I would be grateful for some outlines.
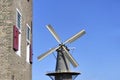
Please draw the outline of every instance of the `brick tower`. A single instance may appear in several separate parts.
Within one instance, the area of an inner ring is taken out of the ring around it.
[[[0,0],[0,80],[32,80],[32,46],[32,0]]]

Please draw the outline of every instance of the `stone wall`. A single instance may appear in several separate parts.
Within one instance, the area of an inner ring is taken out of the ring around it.
[[[28,24],[32,27],[31,23],[32,21],[32,0],[29,0],[29,3],[28,0],[0,0],[0,80],[32,80],[32,64],[31,64],[27,62],[26,61],[26,44],[27,46],[26,37],[26,24]],[[18,56],[14,50],[13,49],[13,26],[16,25],[16,9],[17,7],[20,11],[22,15],[22,35],[21,33],[22,38],[21,38],[22,40],[21,45],[22,43],[21,48],[21,56]]]

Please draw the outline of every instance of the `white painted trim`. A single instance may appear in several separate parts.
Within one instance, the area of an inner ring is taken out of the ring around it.
[[[26,27],[26,38],[27,43],[31,44],[29,43],[31,43],[30,39],[31,40],[31,27],[27,24],[26,23],[27,29]],[[30,30],[30,35],[29,33],[30,40],[27,39],[28,37],[27,28],[29,28]]]
[[[18,56],[21,56],[21,34],[19,34],[18,38],[19,36],[19,41],[18,46],[19,44],[18,48],[18,52],[17,50],[16,53]]]
[[[18,48],[18,52],[17,50],[16,53],[18,56],[21,56],[21,41],[22,35],[21,37],[22,29],[22,15],[19,10],[20,9],[16,8],[16,27],[17,27],[19,31],[20,32],[18,37],[19,39],[18,46],[19,44]],[[17,23],[18,21],[17,22],[18,18],[18,12],[20,14],[21,18],[20,24],[20,28],[18,28]]]
[[[30,45],[29,43],[26,47],[26,62],[30,64]]]
[[[20,34],[22,30],[22,15],[18,8],[16,8],[16,25],[19,30]],[[19,13],[21,17],[20,25],[20,29],[18,28],[17,24],[18,20],[17,22],[18,18],[17,17],[18,15],[17,14]]]
[[[27,23],[26,25],[26,39],[27,43],[26,50],[26,62],[30,64],[30,46],[31,42],[30,44],[31,38],[31,28]],[[28,30],[27,32],[28,28],[27,30],[28,27],[30,29],[29,36],[30,40],[28,40]]]

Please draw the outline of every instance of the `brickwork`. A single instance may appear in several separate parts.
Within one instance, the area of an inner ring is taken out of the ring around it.
[[[32,27],[31,22],[32,24],[32,0],[29,0],[29,3],[28,0],[0,0],[0,80],[32,80],[32,64],[31,64],[27,62],[26,61],[26,48],[27,44],[26,37],[26,24],[29,24],[31,28]],[[21,11],[22,16],[22,20],[21,41],[22,41],[21,44],[21,56],[19,56],[15,53],[17,52],[13,50],[13,26],[16,25],[16,9],[19,9],[20,13]],[[31,36],[32,38],[32,35]]]

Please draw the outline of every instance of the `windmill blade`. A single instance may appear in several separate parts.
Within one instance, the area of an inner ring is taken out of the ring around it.
[[[41,60],[52,53],[53,52],[59,48],[59,46],[55,48],[53,48],[39,56],[38,58],[39,62]]]
[[[80,37],[85,34],[85,30],[82,30],[76,34],[72,37],[65,41],[64,44],[69,43],[71,43]]]
[[[57,41],[60,45],[61,44],[60,39],[59,37],[50,24],[46,26],[47,28],[51,33]]]
[[[65,47],[66,46],[62,46],[66,53],[65,54],[65,55],[67,58],[75,68],[76,66],[77,68],[78,64],[76,61],[69,52]]]

